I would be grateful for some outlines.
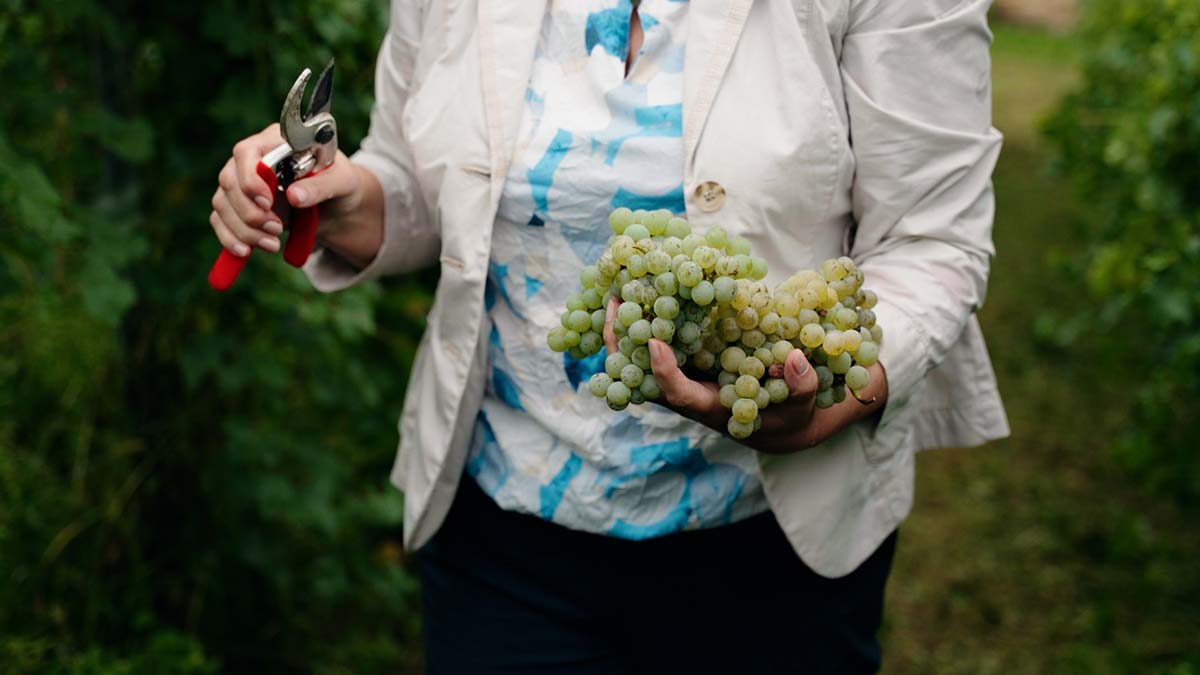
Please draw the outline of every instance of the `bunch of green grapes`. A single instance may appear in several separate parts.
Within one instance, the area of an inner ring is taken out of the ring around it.
[[[883,334],[873,310],[879,300],[873,291],[863,288],[864,274],[848,256],[824,261],[819,270],[801,270],[776,287],[773,295],[776,309],[781,316],[795,321],[800,327],[796,336],[806,355],[815,366],[819,384],[815,405],[821,408],[827,408],[844,400],[848,389],[857,398],[870,381],[868,368],[877,362]]]
[[[762,280],[768,274],[766,260],[751,255],[749,242],[716,226],[701,234],[693,232],[687,221],[664,210],[649,212],[621,208],[612,212],[609,221],[614,233],[597,263],[580,271],[581,291],[568,299],[561,326],[552,329],[546,340],[554,351],[567,351],[580,358],[603,350],[604,307],[613,296],[621,301],[612,328],[618,339],[618,350],[605,358],[605,369],[588,380],[588,389],[615,410],[661,397],[662,391],[650,369],[649,339],[657,338],[671,346],[679,365],[715,378],[720,386],[720,402],[732,412],[726,428],[732,437],[745,439],[761,426],[760,410],[785,401],[790,392],[782,376],[784,363],[809,322],[821,323],[827,316],[826,310],[815,306],[811,316],[801,311],[795,276],[777,288],[774,296]],[[837,270],[851,270],[837,279],[834,295],[852,284],[840,280],[857,273],[850,295],[859,291],[861,273],[837,259]],[[859,372],[846,370],[837,375],[854,390],[861,390]],[[833,395],[833,377],[828,379],[817,398],[822,406]],[[805,347],[805,356],[820,359],[826,372],[829,353]],[[838,353],[859,353],[862,340]],[[833,298],[827,290],[821,298]]]

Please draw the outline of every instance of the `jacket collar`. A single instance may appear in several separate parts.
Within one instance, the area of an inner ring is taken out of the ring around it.
[[[520,121],[522,103],[529,79],[540,30],[548,0],[479,0],[480,53],[483,93],[488,128],[492,174],[494,180],[503,180],[507,171]],[[685,180],[689,181],[695,148],[708,115],[718,86],[724,75],[743,28],[753,0],[691,0],[688,11],[688,31],[684,65],[683,120]]]

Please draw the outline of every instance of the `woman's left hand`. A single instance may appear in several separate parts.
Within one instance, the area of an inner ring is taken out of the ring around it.
[[[741,443],[767,454],[787,454],[811,448],[830,438],[851,424],[881,410],[886,402],[887,392],[886,374],[878,363],[867,369],[871,375],[870,382],[859,394],[861,402],[849,394],[844,401],[827,408],[816,408],[815,401],[819,381],[814,369],[800,349],[790,353],[784,365],[783,376],[790,390],[790,397],[782,403],[770,405],[760,412],[762,427]],[[651,368],[663,392],[663,398],[655,402],[725,434],[730,413],[720,402],[717,383],[690,379],[679,367],[670,345],[652,338],[648,346],[651,356]],[[605,333],[605,341],[610,353],[616,349],[616,337],[610,328],[615,312],[610,308]]]

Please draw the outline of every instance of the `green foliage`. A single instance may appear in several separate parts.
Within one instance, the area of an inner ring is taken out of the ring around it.
[[[1073,178],[1089,211],[1088,246],[1071,267],[1100,302],[1100,310],[1064,323],[1060,329],[1042,331],[1060,344],[1115,335],[1118,357],[1142,376],[1128,383],[1137,422],[1116,444],[1119,457],[1158,486],[1183,498],[1200,498],[1200,465],[1190,424],[1200,413],[1200,183],[1200,4],[1186,0],[1093,0],[1089,5],[1082,35],[1086,46],[1083,79],[1078,91],[1065,99],[1046,127],[1057,149],[1061,168]]]
[[[13,673],[384,672],[412,666],[415,629],[414,585],[398,551],[401,496],[386,483],[404,382],[429,300],[430,279],[407,278],[329,297],[317,296],[298,273],[274,256],[256,255],[231,293],[210,292],[204,278],[219,248],[206,221],[216,174],[236,140],[276,120],[283,95],[300,69],[338,58],[334,105],[346,150],[353,149],[366,129],[375,56],[386,22],[387,3],[373,0],[170,3],[2,0],[0,9],[0,75],[7,102],[0,110],[0,362],[0,664]]]

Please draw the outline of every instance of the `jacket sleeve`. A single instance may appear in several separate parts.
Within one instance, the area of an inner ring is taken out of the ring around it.
[[[369,132],[351,161],[370,170],[378,179],[384,193],[384,233],[381,247],[373,260],[364,268],[358,269],[332,251],[325,249],[317,249],[303,268],[314,288],[326,292],[341,290],[380,276],[409,271],[435,263],[440,244],[440,237],[415,178],[412,153],[402,123],[402,113],[410,92],[419,43],[423,0],[392,0],[389,25],[378,55],[375,77],[375,100],[372,108]]]
[[[850,253],[866,274],[866,286],[878,292],[877,318],[884,332],[879,355],[888,377],[889,399],[876,431],[877,437],[908,405],[925,374],[940,362],[984,300],[991,255],[994,200],[991,177],[1002,139],[991,123],[989,32],[986,15],[991,0],[852,0],[840,64],[856,170],[852,191],[853,211],[857,227]]]

